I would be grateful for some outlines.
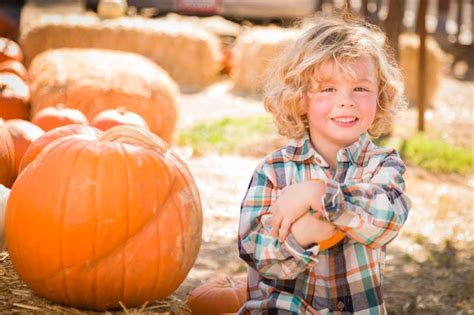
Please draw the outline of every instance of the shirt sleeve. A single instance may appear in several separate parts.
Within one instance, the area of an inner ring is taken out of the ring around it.
[[[403,177],[405,170],[405,165],[395,152],[382,160],[370,178],[363,178],[361,182],[350,182],[341,184],[332,179],[326,180],[327,191],[322,200],[328,219],[345,232],[348,237],[369,247],[376,248],[384,246],[396,237],[407,218],[411,206],[411,202],[404,192],[405,184]]]
[[[282,244],[271,235],[271,218],[270,209],[272,204],[278,196],[278,192],[268,177],[261,172],[257,170],[253,175],[246,194],[242,203],[241,208],[239,227],[239,238],[238,243],[240,256],[249,266],[257,271],[263,276],[267,278],[290,279],[296,278],[300,273],[313,266],[317,261],[316,256],[319,250],[319,244],[306,249],[300,246],[291,233]]]

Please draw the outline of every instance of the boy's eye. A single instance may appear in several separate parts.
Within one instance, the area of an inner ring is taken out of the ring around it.
[[[325,87],[320,90],[322,92],[333,92],[336,90],[332,87]]]
[[[370,91],[366,88],[362,87],[358,87],[354,88],[355,91],[360,92],[366,92]]]

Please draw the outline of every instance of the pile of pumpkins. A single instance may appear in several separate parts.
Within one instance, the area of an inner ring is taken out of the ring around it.
[[[16,65],[0,71],[0,166],[0,247],[7,248],[14,268],[23,281],[37,294],[57,303],[84,309],[101,310],[119,308],[121,304],[131,307],[168,296],[183,282],[194,263],[200,249],[202,230],[202,211],[199,193],[188,167],[170,148],[166,142],[147,129],[146,123],[141,117],[122,108],[101,112],[89,123],[81,112],[58,104],[40,111],[29,122],[28,98],[20,98],[16,93],[20,87],[28,89],[27,73],[22,64],[21,51],[16,43],[2,39],[4,44],[0,48],[0,69],[4,63]]]

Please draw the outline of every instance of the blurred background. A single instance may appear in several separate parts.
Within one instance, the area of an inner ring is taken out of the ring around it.
[[[107,109],[122,117],[132,112],[139,120],[114,119],[115,124],[135,123],[148,128],[171,144],[173,148],[188,164],[195,178],[202,197],[204,216],[203,239],[197,262],[174,296],[185,301],[186,294],[218,273],[232,278],[245,275],[245,266],[238,257],[236,239],[240,203],[253,170],[264,155],[288,142],[276,133],[270,117],[263,108],[265,73],[271,61],[303,31],[310,21],[301,19],[318,12],[324,15],[348,13],[359,15],[384,30],[383,44],[392,47],[404,73],[408,107],[397,119],[392,132],[375,141],[396,148],[407,163],[407,190],[414,203],[409,219],[400,236],[389,247],[386,268],[385,292],[389,314],[474,314],[474,121],[474,87],[473,0],[294,0],[290,1],[184,0],[29,0],[22,1],[0,0],[0,37],[4,38],[0,51],[21,63],[23,74],[6,74],[14,71],[0,62],[0,116],[6,122],[20,119],[47,131],[50,126],[39,124],[41,111],[51,107],[79,110],[84,125],[99,126],[96,117]],[[15,312],[27,311],[68,312],[74,311],[35,296],[17,276],[8,258],[8,250],[0,258],[0,308]],[[8,52],[15,43],[18,47],[18,53]],[[29,134],[29,142],[39,137]]]

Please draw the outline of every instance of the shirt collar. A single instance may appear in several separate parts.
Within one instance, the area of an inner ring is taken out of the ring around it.
[[[292,161],[305,161],[314,158],[315,162],[322,167],[328,167],[329,165],[321,155],[316,150],[312,144],[309,136],[309,132],[305,132],[303,138],[296,140],[292,140],[284,150],[284,155]],[[362,165],[364,161],[364,156],[371,142],[367,134],[368,133],[363,133],[356,142],[345,148],[339,150],[337,154],[337,160],[341,162],[349,162]]]

